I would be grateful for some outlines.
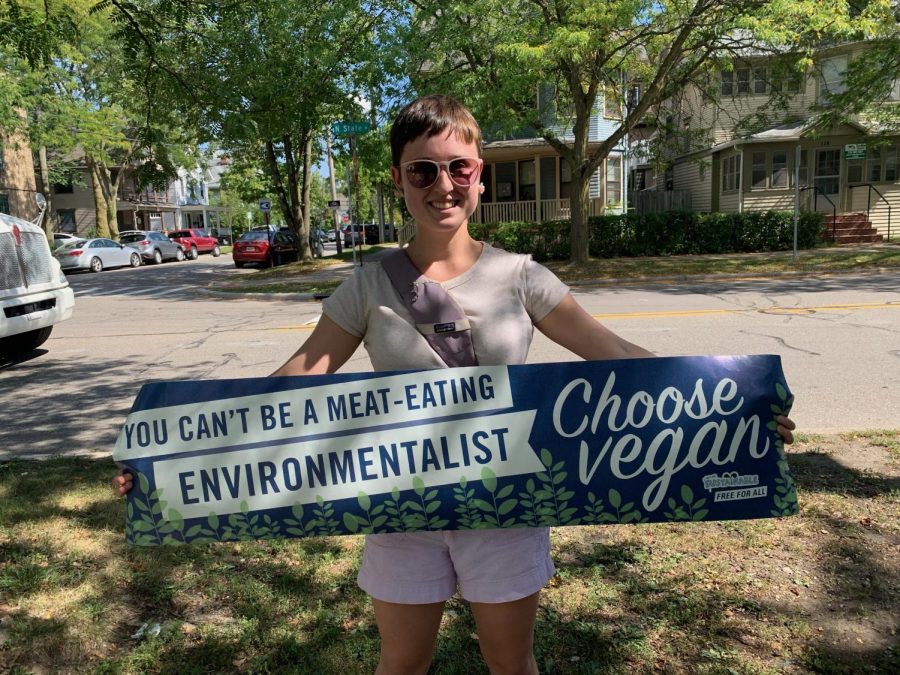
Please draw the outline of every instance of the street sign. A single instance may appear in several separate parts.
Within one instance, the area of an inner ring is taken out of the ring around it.
[[[370,122],[365,121],[345,121],[332,124],[332,132],[337,136],[344,136],[367,133],[371,128]]]
[[[866,144],[846,144],[844,147],[844,160],[862,159],[866,159]]]
[[[328,207],[332,209],[336,209],[340,208],[341,204],[340,200],[329,200],[328,203]]]
[[[261,199],[259,202],[259,209],[263,212],[270,212],[271,208],[271,200]]]

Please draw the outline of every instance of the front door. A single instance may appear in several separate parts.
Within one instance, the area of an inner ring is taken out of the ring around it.
[[[830,213],[834,210],[839,210],[840,200],[840,149],[828,148],[820,148],[816,150],[814,167],[815,171],[813,185],[818,189],[814,191],[815,211]]]

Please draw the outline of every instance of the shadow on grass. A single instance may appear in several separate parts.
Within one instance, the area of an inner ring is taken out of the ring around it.
[[[0,464],[0,590],[9,619],[3,624],[7,639],[0,652],[0,668],[41,666],[52,671],[196,673],[221,672],[372,673],[378,656],[378,639],[367,600],[354,581],[359,559],[349,537],[268,541],[136,550],[123,545],[124,502],[107,495],[107,482],[114,471],[111,461],[59,459],[40,463],[17,461]],[[860,515],[873,500],[888,498],[897,488],[896,478],[853,471],[823,453],[795,453],[790,458],[806,508],[800,517],[776,521],[570,528],[576,536],[556,546],[559,574],[546,593],[537,620],[535,650],[541,672],[571,674],[645,672],[896,672],[898,653],[881,644],[852,644],[835,633],[860,617],[897,616],[896,571],[888,554],[897,538]],[[431,674],[465,675],[487,673],[479,655],[473,618],[467,605],[454,597],[441,631]],[[823,583],[823,592],[815,598],[790,595],[790,580],[777,563],[753,549],[762,540],[793,567],[804,566]],[[36,599],[56,595],[72,608],[40,613]],[[742,579],[717,578],[716,564],[740,566]],[[863,503],[863,510],[830,511],[827,499]],[[140,625],[160,623],[157,637],[131,638]],[[804,541],[805,559],[797,559],[790,538]],[[702,535],[716,544],[698,552],[691,548]],[[75,533],[95,542],[67,541]]]

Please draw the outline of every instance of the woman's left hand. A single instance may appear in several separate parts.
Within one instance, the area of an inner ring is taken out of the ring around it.
[[[790,444],[794,442],[794,437],[792,432],[796,429],[796,424],[788,417],[782,415],[777,417],[776,420],[778,424],[777,428],[777,432],[782,438],[785,444]]]

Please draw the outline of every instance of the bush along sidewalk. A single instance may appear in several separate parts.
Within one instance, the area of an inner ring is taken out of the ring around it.
[[[754,252],[789,250],[793,245],[793,213],[781,211],[706,214],[687,211],[671,211],[662,213],[594,216],[589,219],[590,236],[589,251],[591,256],[599,258]],[[529,253],[538,261],[567,259],[570,254],[570,224],[568,220],[540,222],[515,222],[468,225],[473,237],[484,240],[511,252]],[[798,225],[798,248],[813,248],[823,244],[823,215],[818,213],[801,213]]]

